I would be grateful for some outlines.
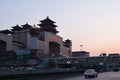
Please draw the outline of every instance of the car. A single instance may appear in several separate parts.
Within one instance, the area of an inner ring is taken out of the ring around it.
[[[119,68],[113,68],[113,72],[118,72],[119,70]]]
[[[84,73],[85,78],[93,77],[97,77],[98,75],[98,73],[93,69],[87,69]]]

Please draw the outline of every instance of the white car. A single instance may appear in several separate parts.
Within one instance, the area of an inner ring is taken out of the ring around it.
[[[92,77],[97,77],[98,75],[98,73],[93,69],[87,69],[84,73],[85,78]]]

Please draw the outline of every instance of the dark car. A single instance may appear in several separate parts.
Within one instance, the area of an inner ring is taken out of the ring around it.
[[[118,72],[119,70],[119,68],[113,68],[114,73],[115,72]]]

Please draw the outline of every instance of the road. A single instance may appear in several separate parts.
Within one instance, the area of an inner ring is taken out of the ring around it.
[[[80,76],[73,78],[61,79],[64,80],[120,80],[120,72],[106,72],[104,73],[99,73],[97,78],[84,78],[84,76]]]
[[[69,74],[65,75],[67,74],[63,74],[59,75],[61,74],[57,75],[44,76],[32,77],[27,78],[23,78],[19,79],[21,78],[17,79],[7,79],[10,80],[120,80],[120,71],[118,72],[110,72],[98,73],[98,77],[96,78],[86,78],[83,76],[79,74],[71,74],[67,75]]]

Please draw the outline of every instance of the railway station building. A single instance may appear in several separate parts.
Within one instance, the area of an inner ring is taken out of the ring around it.
[[[12,29],[8,30],[8,29],[0,31],[0,50],[1,54],[7,51],[14,51],[16,53],[16,57],[19,58],[35,58],[52,57],[59,57],[63,56],[70,57],[72,52],[72,43],[70,39],[63,40],[63,37],[62,37],[58,35],[59,31],[55,28],[59,26],[55,25],[56,22],[52,21],[48,16],[46,19],[40,21],[40,23],[36,26],[32,26],[27,23],[23,25],[19,26],[17,23],[17,25],[12,27]]]

